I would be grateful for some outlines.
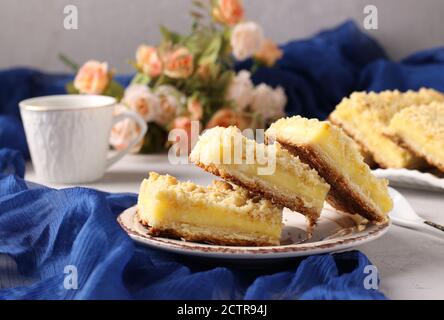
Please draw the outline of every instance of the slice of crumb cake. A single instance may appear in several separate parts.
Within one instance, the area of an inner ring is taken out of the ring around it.
[[[277,143],[271,146],[259,143],[242,135],[239,129],[235,127],[224,128],[216,127],[205,132],[199,139],[190,156],[190,161],[207,171],[235,184],[243,187],[252,193],[265,197],[275,203],[306,215],[311,228],[319,217],[330,186],[313,170],[283,148]]]
[[[216,181],[208,187],[199,186],[189,182],[181,182],[171,176],[151,172],[149,178],[142,182],[138,199],[138,216],[141,223],[148,227],[149,235],[184,239],[188,241],[202,242],[220,245],[245,246],[256,246],[279,245],[281,236],[282,224],[282,207],[276,206],[267,200],[252,196],[247,190],[227,183],[223,181]]]
[[[427,162],[444,172],[444,103],[433,103],[429,105],[415,106],[407,108],[394,115],[389,126],[388,135],[396,142],[410,150],[417,155],[427,160]]]
[[[384,91],[379,93],[371,92],[355,92],[348,98],[344,98],[341,102],[329,116],[329,120],[333,123],[343,128],[346,133],[351,137],[365,150],[371,153],[375,162],[376,162],[383,168],[407,168],[412,169],[425,167],[427,165],[423,159],[389,139],[385,134],[392,118],[397,112],[414,105],[420,105],[429,104],[436,101],[444,102],[444,95],[436,90],[424,88],[418,91],[409,91],[405,92],[393,91]]]
[[[297,116],[289,118],[281,119],[274,123],[266,132],[267,141],[277,141],[291,153],[297,156],[311,167],[316,170],[319,174],[331,187],[326,200],[337,209],[352,214],[358,214],[369,220],[382,223],[388,220],[388,213],[392,208],[392,201],[388,193],[387,180],[381,180],[375,177],[361,155],[355,142],[350,138],[339,128],[326,121],[320,121],[316,119],[308,119]]]

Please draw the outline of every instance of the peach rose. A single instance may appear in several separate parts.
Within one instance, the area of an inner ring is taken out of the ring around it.
[[[102,94],[105,90],[110,80],[110,77],[108,73],[108,67],[107,63],[103,63],[94,60],[90,60],[83,65],[79,70],[74,80],[74,86],[80,93],[85,94]]]
[[[138,113],[145,121],[150,122],[155,120],[160,112],[160,99],[153,93],[150,90],[147,86],[138,84],[134,84],[129,86],[125,91],[124,96],[121,102],[126,105],[132,110]]]
[[[163,68],[163,64],[158,51],[157,48],[152,47],[144,45],[140,45],[136,52],[136,62],[137,66],[144,74],[148,75],[153,78],[158,77],[162,72]]]
[[[241,23],[235,26],[232,32],[231,37],[231,44],[233,51],[233,56],[238,60],[244,60],[253,56],[261,47],[264,39],[263,32],[262,28],[257,24],[253,22],[244,22],[246,23]]]
[[[188,99],[187,108],[188,112],[191,114],[191,118],[194,120],[198,120],[202,119],[203,113],[203,107],[201,101],[196,97],[192,97]]]
[[[235,126],[242,130],[248,128],[248,123],[244,117],[239,113],[231,109],[227,108],[223,108],[215,113],[207,125],[207,129],[213,128],[218,126],[223,127]]]
[[[243,19],[244,15],[244,9],[241,0],[219,0],[216,7],[213,10],[213,15],[216,20],[227,25],[232,26],[238,23]]]
[[[189,153],[190,153],[193,146],[191,145],[192,143],[192,119],[188,117],[182,116],[174,119],[172,123],[172,129],[180,129],[185,131],[187,138],[188,139],[184,141],[180,140],[180,139],[179,135],[176,139],[176,142],[179,142],[179,149],[176,151],[178,152],[181,150],[185,150]]]
[[[269,39],[265,39],[267,40],[264,40],[261,47],[259,51],[255,53],[254,57],[258,60],[265,64],[265,65],[270,67],[274,65],[276,61],[282,58],[283,54],[282,50],[271,40]]]
[[[193,73],[194,69],[194,65],[193,56],[186,47],[181,47],[171,51],[165,54],[164,63],[164,72],[168,77],[176,79],[180,79],[189,77]]]
[[[130,119],[124,119],[114,125],[111,131],[109,142],[112,147],[117,150],[122,150],[128,147],[129,143],[135,139],[139,136],[140,129],[136,123],[136,122]],[[124,106],[120,104],[116,106],[114,113],[119,114],[128,109]],[[137,153],[141,149],[142,144],[140,144],[131,151]]]

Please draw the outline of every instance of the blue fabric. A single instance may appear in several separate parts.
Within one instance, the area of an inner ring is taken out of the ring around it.
[[[12,175],[16,175],[20,177],[24,177],[25,169],[25,162],[21,152],[17,150],[5,148],[0,148],[0,173],[8,175],[8,174]]]
[[[365,274],[363,268],[371,262],[360,252],[351,252],[334,255],[312,256],[299,263],[295,260],[277,268],[272,266],[258,270],[253,270],[230,266],[212,265],[207,261],[185,260],[181,257],[137,246],[117,224],[116,217],[124,209],[135,204],[137,196],[130,194],[110,194],[83,188],[56,190],[40,186],[32,185],[14,175],[2,175],[0,181],[0,253],[7,254],[14,258],[22,274],[35,282],[32,286],[0,289],[0,299],[243,299],[383,299],[384,295],[374,290],[366,290],[363,286]],[[68,290],[64,288],[65,266],[76,266],[78,273],[78,290]]]
[[[22,179],[24,172],[24,159],[29,156],[17,106],[20,100],[30,97],[64,92],[64,85],[73,76],[48,74],[26,69],[13,69],[0,72],[0,253],[10,255],[17,263],[20,272],[33,281],[31,286],[0,289],[0,298],[77,299],[129,298],[142,299],[229,299],[234,298],[257,299],[384,299],[384,295],[377,291],[364,289],[364,267],[370,263],[362,253],[356,251],[332,255],[312,256],[302,260],[294,260],[281,267],[263,266],[263,270],[253,270],[243,267],[192,260],[136,246],[115,222],[117,214],[136,202],[135,194],[110,194],[82,188],[56,190],[30,184]],[[301,114],[308,117],[325,118],[340,100],[355,90],[414,89],[425,86],[444,91],[444,48],[433,49],[415,54],[399,62],[391,61],[376,42],[357,28],[352,22],[347,22],[334,29],[323,32],[309,39],[291,42],[283,46],[284,56],[275,68],[260,68],[254,77],[254,81],[283,86],[289,98],[287,109],[289,114]],[[77,266],[79,285],[78,290],[67,290],[63,288],[65,276],[64,269],[68,265]],[[125,85],[129,82],[130,76],[122,76],[117,79]],[[250,67],[251,61],[238,63],[238,68]]]

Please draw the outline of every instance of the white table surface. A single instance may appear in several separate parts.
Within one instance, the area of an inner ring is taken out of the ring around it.
[[[378,268],[381,280],[381,289],[390,299],[444,299],[444,232],[442,238],[439,238],[397,226],[393,226],[386,235],[375,241],[359,247]],[[100,181],[83,186],[111,192],[138,192],[138,188],[142,179],[148,176],[148,172],[153,171],[170,174],[181,180],[187,180],[206,185],[215,178],[192,165],[171,165],[165,155],[130,155],[112,167]],[[421,191],[397,188],[421,216],[439,223],[444,223],[444,193]],[[28,164],[25,178],[28,180],[48,185],[48,184],[38,180],[33,172],[32,165]],[[58,188],[62,188],[71,186],[49,185]],[[2,267],[0,263],[0,271]]]

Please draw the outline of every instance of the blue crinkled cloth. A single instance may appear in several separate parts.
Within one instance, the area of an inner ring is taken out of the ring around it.
[[[313,256],[300,260],[294,260],[278,266],[265,265],[260,269],[193,260],[136,246],[115,222],[118,213],[135,203],[137,197],[132,194],[109,194],[89,189],[79,188],[56,190],[32,184],[23,180],[24,170],[24,159],[29,157],[26,141],[17,106],[20,100],[35,96],[63,93],[65,84],[73,75],[46,74],[28,69],[0,70],[0,253],[9,255],[16,261],[20,274],[33,284],[21,287],[0,288],[0,298],[59,299],[235,299],[385,299],[385,295],[375,290],[366,290],[363,286],[365,274],[364,269],[370,262],[362,253],[355,251],[331,255]],[[289,100],[286,112],[311,117],[325,118],[341,99],[356,90],[415,89],[425,86],[444,91],[444,48],[432,49],[415,54],[399,62],[389,60],[380,46],[351,22],[347,22],[334,29],[323,32],[310,39],[291,42],[283,46],[284,56],[275,69],[262,68],[254,75],[254,81],[284,86]],[[65,278],[65,267],[72,265],[78,267],[78,290],[66,290],[63,286]],[[131,76],[122,76],[117,79],[126,85]],[[238,68],[248,67],[251,62],[238,63]],[[0,278],[5,276],[0,268]]]

